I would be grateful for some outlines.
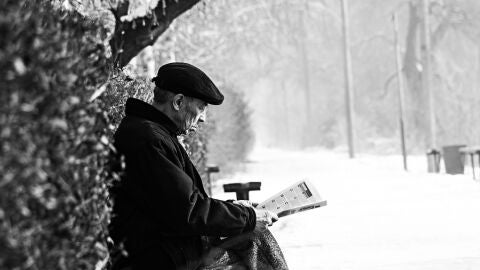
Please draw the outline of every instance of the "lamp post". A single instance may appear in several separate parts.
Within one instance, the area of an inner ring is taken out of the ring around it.
[[[354,109],[354,91],[353,80],[352,67],[350,47],[349,23],[348,0],[341,0],[342,12],[342,23],[343,38],[344,48],[344,59],[345,63],[344,67],[346,90],[345,100],[346,106],[347,130],[348,143],[349,153],[349,157],[354,159],[355,155],[355,131],[354,124],[355,126]]]
[[[396,12],[393,15],[394,33],[395,45],[396,63],[397,75],[398,87],[399,109],[399,125],[400,129],[401,145],[403,160],[404,170],[407,171],[408,169],[407,162],[407,158],[405,136],[405,127],[404,123],[405,115],[404,102],[405,104],[404,97],[404,86],[402,72],[402,68],[400,47],[399,43],[398,16]]]

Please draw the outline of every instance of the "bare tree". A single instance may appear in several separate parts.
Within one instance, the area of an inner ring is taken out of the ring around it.
[[[421,65],[423,43],[419,37],[425,31],[422,27],[423,14],[420,0],[409,1],[408,11],[409,17],[406,38],[406,48],[404,58],[404,70],[409,91],[409,102],[411,109],[413,130],[417,131],[416,137],[422,137],[426,134],[428,125],[423,110],[428,102],[426,90],[422,86],[422,78],[425,74],[425,67]],[[441,4],[440,2],[432,1],[429,6],[427,15],[433,17],[430,36],[431,42],[431,52],[434,54],[437,48],[444,38],[449,29],[454,29],[463,24],[466,17],[465,11],[459,8],[458,3]]]

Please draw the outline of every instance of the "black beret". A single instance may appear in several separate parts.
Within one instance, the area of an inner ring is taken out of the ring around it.
[[[221,104],[224,99],[223,95],[207,75],[199,69],[191,64],[178,62],[174,62],[163,65],[159,69],[157,75],[152,80],[158,88],[175,93],[180,93],[188,96],[197,98],[210,104],[217,105]]]

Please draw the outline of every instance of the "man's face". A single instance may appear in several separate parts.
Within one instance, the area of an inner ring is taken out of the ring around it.
[[[188,134],[194,132],[196,132],[198,128],[198,124],[206,121],[207,103],[198,99],[194,98],[187,98],[185,104],[179,112],[180,114],[180,124],[181,130],[183,134]]]

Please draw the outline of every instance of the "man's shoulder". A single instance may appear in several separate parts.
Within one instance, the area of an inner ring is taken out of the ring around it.
[[[115,141],[123,141],[131,143],[137,142],[138,143],[156,144],[171,145],[173,148],[173,139],[166,129],[159,124],[142,118],[131,116],[126,116],[121,122],[115,134]]]

